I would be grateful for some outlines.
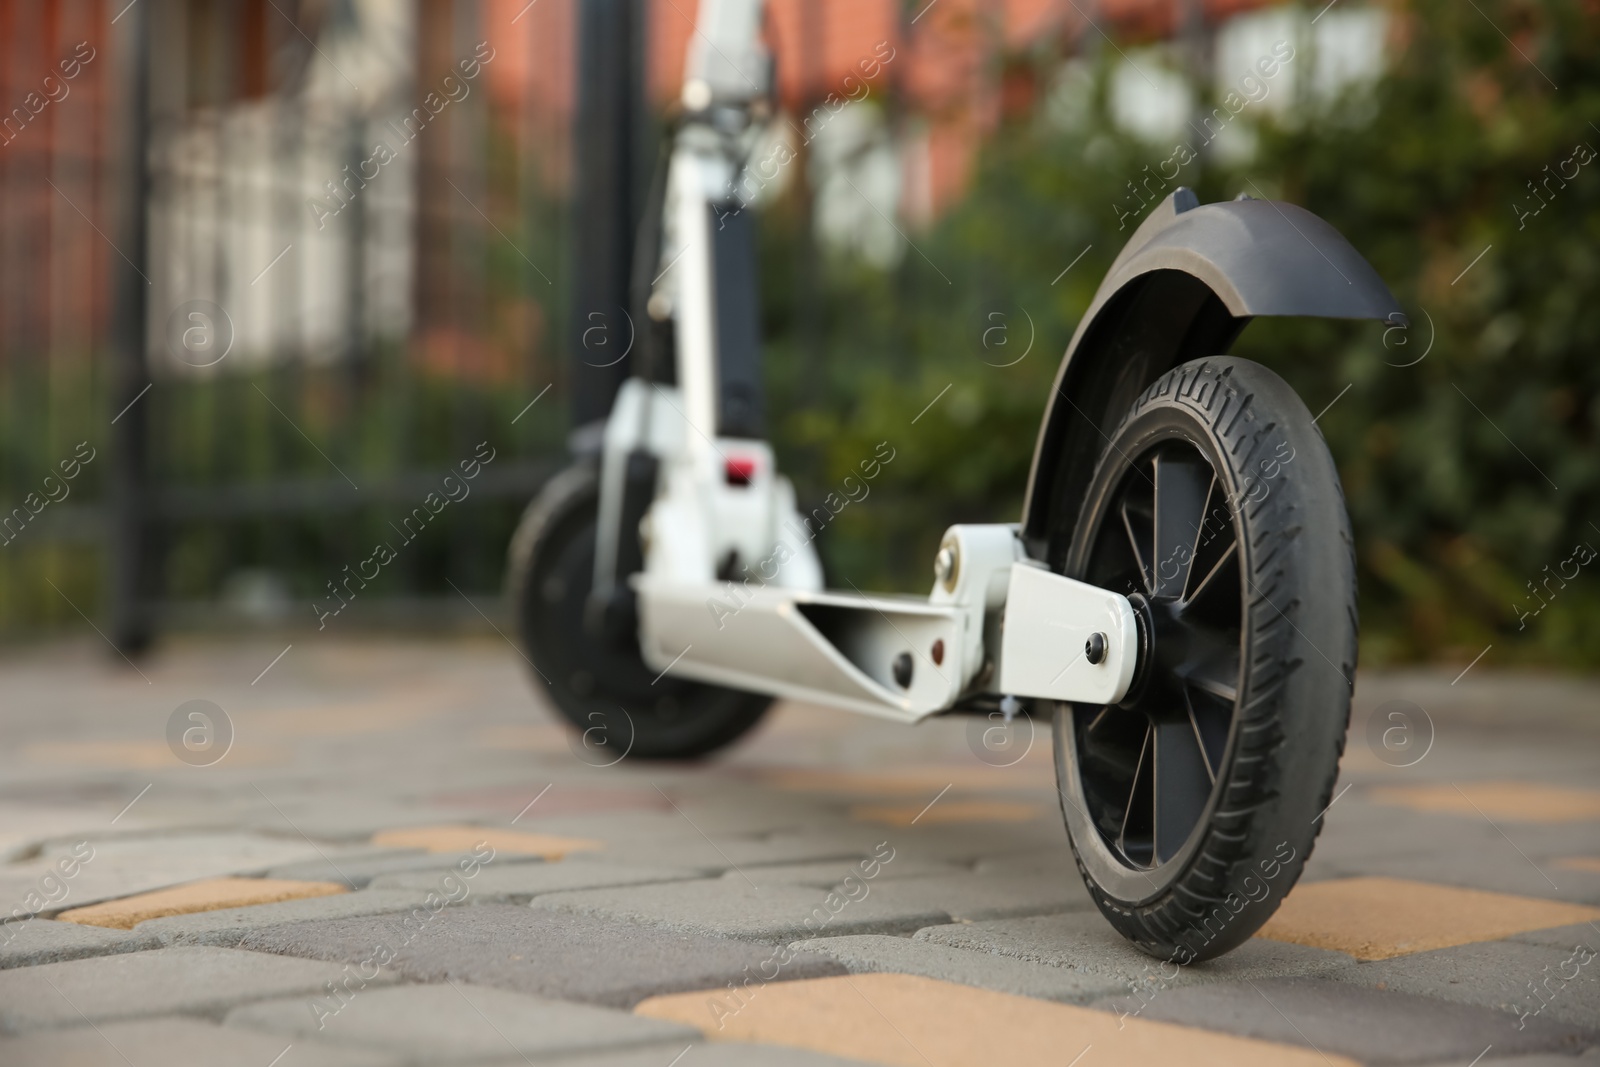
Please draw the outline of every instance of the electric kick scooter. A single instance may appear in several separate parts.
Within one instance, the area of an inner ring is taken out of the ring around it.
[[[1052,719],[1059,798],[1075,859],[1093,898],[1113,927],[1146,952],[1183,963],[1215,956],[1243,942],[1270,917],[1301,871],[1330,798],[1347,726],[1357,646],[1353,541],[1333,460],[1307,408],[1288,385],[1261,365],[1220,354],[1257,315],[1406,321],[1373,268],[1328,224],[1292,204],[1246,199],[1203,206],[1184,188],[1153,209],[1114,262],[1065,352],[1039,431],[1022,514],[1017,524],[955,525],[944,534],[927,598],[829,591],[790,482],[778,473],[762,424],[753,213],[737,198],[743,164],[769,106],[770,63],[760,43],[761,0],[702,0],[678,119],[636,254],[636,302],[648,308],[644,351],[614,401],[599,450],[550,481],[528,508],[510,548],[509,579],[522,641],[560,716],[640,759],[689,759],[720,749],[753,728],[776,696],[844,708],[909,724],[943,712],[1031,709]]]

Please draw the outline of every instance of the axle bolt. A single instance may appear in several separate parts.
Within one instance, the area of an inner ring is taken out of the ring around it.
[[[937,581],[944,586],[947,591],[953,592],[954,588],[958,562],[957,550],[953,544],[947,543],[940,548],[936,556],[934,567],[935,576]]]
[[[902,652],[895,657],[892,666],[892,671],[895,681],[903,688],[909,688],[913,674],[913,661],[910,652]]]
[[[1104,633],[1096,632],[1089,637],[1085,643],[1084,656],[1091,665],[1098,665],[1104,660],[1107,648],[1107,642]]]

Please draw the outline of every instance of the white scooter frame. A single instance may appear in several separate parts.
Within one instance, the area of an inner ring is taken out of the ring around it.
[[[946,531],[935,565],[936,581],[927,599],[825,590],[809,527],[767,441],[718,435],[719,369],[714,239],[743,165],[731,142],[763,91],[770,65],[758,38],[762,0],[702,0],[682,98],[689,116],[676,135],[668,171],[660,272],[649,305],[672,315],[679,382],[675,387],[633,378],[624,382],[606,426],[603,445],[595,589],[612,588],[624,511],[624,478],[629,456],[643,450],[660,462],[656,493],[640,527],[644,569],[626,578],[636,593],[642,658],[655,670],[741,689],[837,706],[909,723],[982,695],[1110,704],[1122,699],[1134,677],[1139,650],[1135,614],[1125,596],[1057,575],[1027,556],[1015,525],[956,525]],[[731,570],[743,575],[737,582],[716,577]]]

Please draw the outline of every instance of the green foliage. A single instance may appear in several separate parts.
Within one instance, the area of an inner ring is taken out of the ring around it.
[[[1600,26],[1577,1],[1410,0],[1395,16],[1388,72],[1337,100],[1301,100],[1281,115],[1258,107],[1235,120],[1256,130],[1257,153],[1238,166],[1205,154],[1178,175],[1207,202],[1249,192],[1298,203],[1329,220],[1373,263],[1413,318],[1411,330],[1386,332],[1381,325],[1261,320],[1234,347],[1285,375],[1315,412],[1338,462],[1359,543],[1365,662],[1471,657],[1493,641],[1495,659],[1590,666],[1600,654],[1600,628],[1585,624],[1600,607],[1600,564],[1572,573],[1574,545],[1600,546],[1600,360],[1600,157],[1572,171],[1575,146],[1600,147]],[[799,300],[795,264],[803,259],[798,214],[787,204],[768,214],[767,278],[779,444],[800,473],[802,497],[828,492],[882,439],[898,450],[867,502],[849,507],[822,540],[824,552],[852,582],[924,590],[936,539],[947,522],[1014,520],[1056,363],[1103,273],[1133,227],[1117,225],[1136,181],[1172,155],[1172,146],[1142,144],[1108,119],[1105,63],[1072,90],[1070,122],[1049,106],[1006,124],[983,146],[971,191],[888,272],[830,260],[815,299]],[[1064,277],[1052,281],[1088,245],[1090,249]],[[1300,41],[1302,69],[1315,61]]]

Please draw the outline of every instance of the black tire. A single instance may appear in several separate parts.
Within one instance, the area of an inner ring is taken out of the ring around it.
[[[1115,706],[1056,705],[1055,753],[1061,805],[1077,863],[1096,905],[1119,932],[1149,954],[1183,964],[1217,956],[1245,941],[1271,916],[1302,872],[1332,793],[1346,732],[1357,645],[1353,544],[1337,471],[1309,412],[1291,388],[1268,369],[1243,359],[1220,357],[1183,364],[1149,386],[1109,438],[1072,534],[1051,569],[1128,595],[1140,617],[1141,665],[1126,700]]]
[[[583,462],[554,477],[525,509],[508,552],[508,585],[523,649],[561,718],[580,732],[579,758],[599,766],[627,757],[648,760],[695,759],[725,747],[752,729],[770,707],[770,697],[669,677],[660,677],[643,662],[635,641],[616,647],[591,636],[584,624],[585,608],[593,581],[599,487],[597,467]]]

